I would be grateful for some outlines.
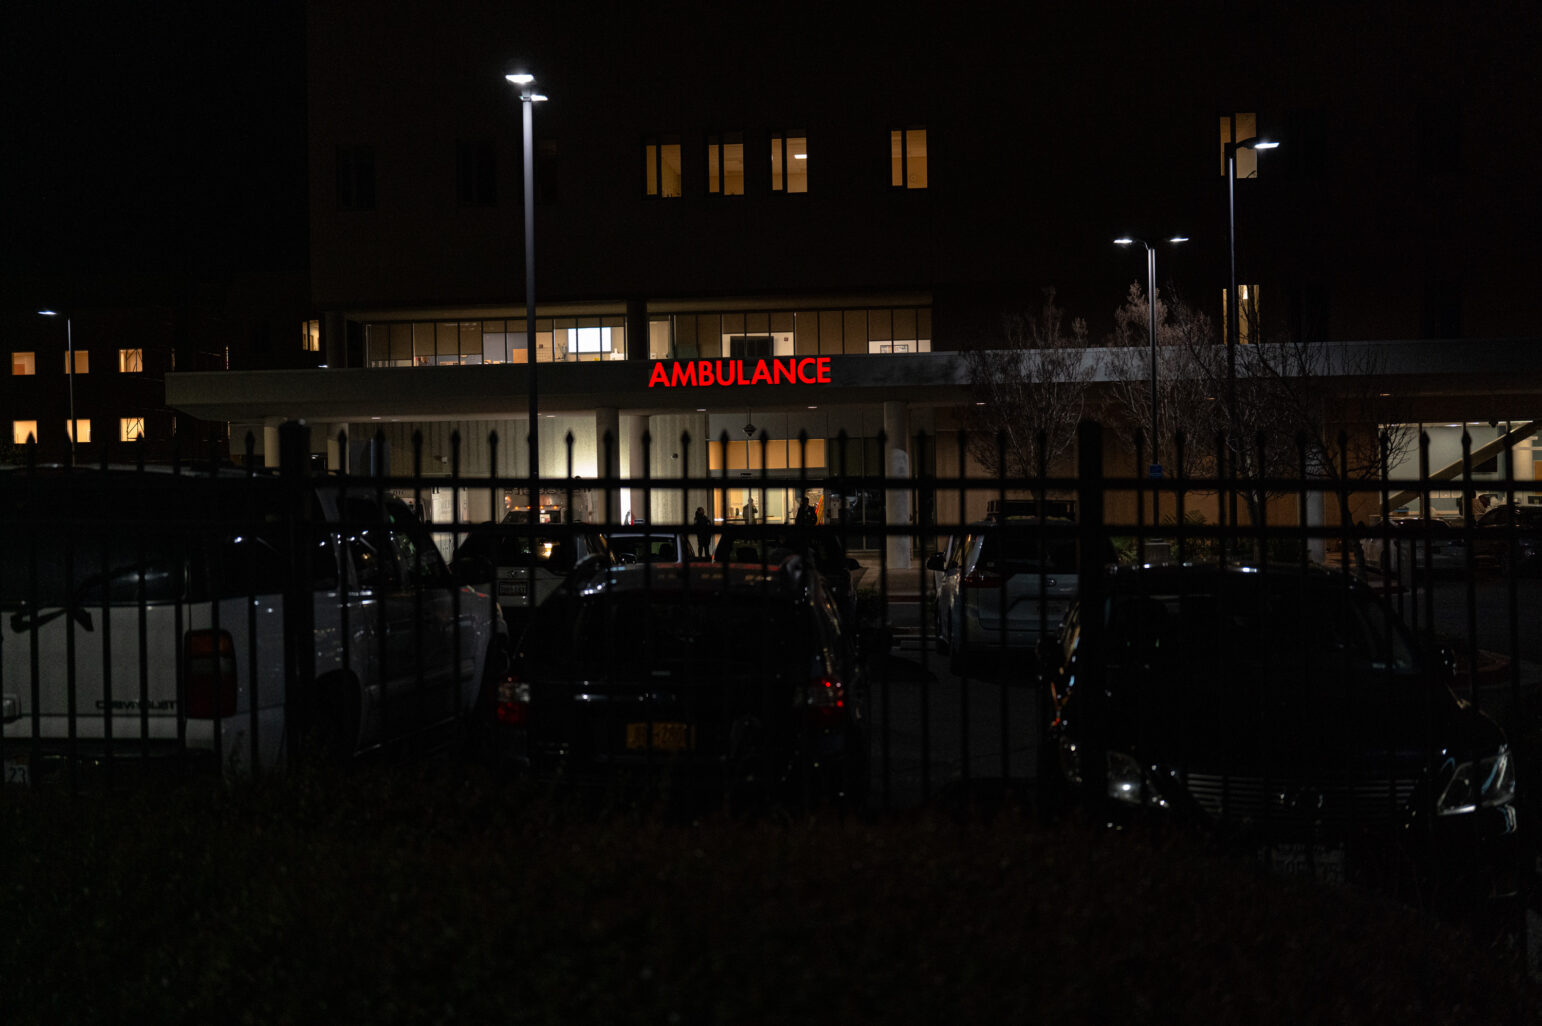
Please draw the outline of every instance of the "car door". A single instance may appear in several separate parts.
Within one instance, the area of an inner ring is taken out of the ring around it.
[[[379,660],[379,686],[367,689],[375,698],[382,741],[412,735],[443,725],[456,716],[459,675],[471,672],[458,657],[455,597],[450,575],[421,522],[399,501],[389,497],[377,506],[374,497],[351,497],[347,502],[348,520],[357,526],[355,563],[361,588],[370,592],[374,600],[374,631]]]

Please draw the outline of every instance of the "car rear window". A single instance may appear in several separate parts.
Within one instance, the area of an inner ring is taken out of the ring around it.
[[[791,599],[771,593],[673,592],[600,593],[581,597],[562,592],[542,607],[539,618],[526,635],[525,650],[536,673],[598,679],[638,679],[684,671],[717,671],[735,675],[763,672],[788,653],[808,650],[808,619]]]
[[[1074,541],[1046,537],[1037,533],[1002,532],[990,531],[971,538],[966,543],[966,551],[979,539],[980,553],[976,564],[979,568],[1001,572],[1025,572],[1042,571],[1060,573],[1074,573],[1078,570],[1077,546]]]

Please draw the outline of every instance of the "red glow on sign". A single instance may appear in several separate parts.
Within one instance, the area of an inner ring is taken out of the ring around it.
[[[741,359],[666,361],[654,362],[648,387],[701,387],[770,384],[830,384],[830,357],[787,357],[748,361]]]

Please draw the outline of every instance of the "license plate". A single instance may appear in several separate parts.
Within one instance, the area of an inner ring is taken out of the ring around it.
[[[527,583],[522,581],[500,581],[498,586],[499,596],[525,597],[527,593]]]
[[[1340,884],[1345,882],[1346,855],[1344,847],[1318,844],[1294,843],[1273,845],[1264,849],[1261,855],[1272,871],[1284,876],[1309,877],[1325,883]]]
[[[666,722],[637,722],[626,724],[626,747],[630,750],[648,750],[670,752],[679,752],[693,748],[694,732],[688,723]]]
[[[6,758],[4,764],[4,783],[8,785],[21,786],[30,786],[30,765],[28,757],[24,756]]]

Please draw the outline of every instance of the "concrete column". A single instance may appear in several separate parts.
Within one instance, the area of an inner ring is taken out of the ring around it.
[[[626,361],[645,361],[649,359],[649,321],[646,300],[632,299],[626,302]]]
[[[349,366],[347,355],[347,323],[342,313],[333,311],[325,314],[321,322],[321,343],[326,364],[330,368],[343,368]]]
[[[650,429],[650,417],[635,415],[630,415],[620,418],[625,431],[622,456],[625,478],[629,481],[639,481],[649,473],[645,459],[643,435]],[[639,487],[630,487],[623,496],[623,518],[629,513],[635,517],[646,517],[643,490]]]
[[[277,419],[272,419],[264,423],[259,444],[259,450],[262,456],[264,468],[277,468],[280,464],[280,442],[279,427],[282,421]]]
[[[669,524],[688,524],[697,505],[709,505],[710,493],[705,489],[683,489],[679,482],[686,478],[705,478],[708,472],[707,446],[708,418],[704,412],[678,415],[659,415],[649,418],[652,441],[650,465],[652,481],[650,522]],[[639,490],[634,488],[633,494],[640,499]]]
[[[902,402],[884,402],[883,407],[884,454],[885,472],[889,477],[909,481],[911,470],[909,448],[909,428],[908,405]],[[908,486],[888,489],[886,493],[887,524],[910,527],[912,522],[912,495]],[[887,562],[892,569],[907,569],[911,567],[912,537],[908,534],[890,536],[887,541]]]
[[[619,411],[613,407],[600,407],[595,410],[595,446],[596,476],[602,481],[620,477],[622,440],[621,436]],[[621,488],[597,486],[592,501],[592,514],[598,522],[618,525],[621,521]]]

